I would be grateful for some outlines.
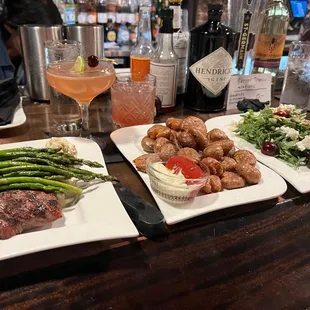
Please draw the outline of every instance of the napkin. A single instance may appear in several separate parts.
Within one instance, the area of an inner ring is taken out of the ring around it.
[[[18,91],[18,87],[16,82],[15,79],[9,79],[1,81],[0,82],[0,126],[7,125],[5,124],[10,124],[12,120],[17,106],[19,105],[20,99]]]
[[[269,101],[267,102],[262,102],[257,99],[243,99],[243,100],[238,102],[237,107],[239,111],[243,112],[247,112],[248,110],[252,110],[255,112],[257,112],[265,108],[269,103]]]

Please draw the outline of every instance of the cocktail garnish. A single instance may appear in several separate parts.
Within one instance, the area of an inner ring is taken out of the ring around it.
[[[83,73],[85,70],[85,61],[83,57],[82,56],[78,56],[74,65],[72,68],[72,70],[79,73]]]
[[[98,66],[99,63],[98,58],[98,57],[94,55],[90,55],[92,56],[89,56],[87,60],[88,62],[88,66],[90,67],[94,67]]]

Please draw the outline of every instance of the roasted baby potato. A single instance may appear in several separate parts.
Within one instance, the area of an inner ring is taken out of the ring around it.
[[[160,137],[165,137],[169,139],[170,133],[170,128],[167,127],[162,125],[156,125],[158,124],[154,125],[150,128],[149,129],[147,133],[148,137],[149,137],[155,140],[156,139]]]
[[[162,148],[164,144],[170,143],[170,142],[167,138],[161,137],[157,139],[156,138],[154,145],[154,152],[156,153],[160,153]]]
[[[191,133],[195,140],[196,141],[198,150],[204,150],[210,143],[211,142],[207,139],[206,134],[201,133],[201,131],[195,128],[192,128],[187,132]]]
[[[203,157],[211,157],[219,161],[222,161],[224,157],[224,152],[223,148],[219,145],[212,144],[208,146],[203,150]]]
[[[181,130],[190,132],[191,129],[196,129],[200,131],[203,135],[206,135],[207,133],[207,129],[205,124],[204,121],[199,118],[193,116],[189,116],[183,120],[181,127]]]
[[[222,165],[224,169],[224,171],[231,171],[231,172],[235,171],[236,162],[233,158],[225,156],[221,162]]]
[[[142,172],[146,172],[147,161],[149,158],[150,154],[145,154],[143,155],[142,155],[137,158],[133,161],[137,169],[138,170]]]
[[[221,141],[217,141],[210,144],[210,146],[221,146],[224,152],[224,155],[227,156],[229,152],[232,152],[230,151],[234,150],[234,142],[230,140],[219,140]]]
[[[246,180],[248,184],[257,184],[260,182],[261,178],[261,172],[255,167],[247,163],[237,163],[235,168],[238,173]]]
[[[183,147],[187,147],[196,149],[197,145],[196,141],[194,137],[191,133],[184,131],[183,132],[179,132],[177,135],[177,139],[179,143],[179,145]]]
[[[221,181],[219,177],[215,175],[210,175],[210,176],[204,187],[202,187],[201,192],[207,193],[207,194],[220,192],[222,189],[222,185]]]
[[[256,158],[253,153],[249,152],[251,151],[243,150],[239,150],[234,153],[233,157],[237,163],[246,163],[250,165],[255,166],[256,164]]]
[[[177,151],[176,147],[171,143],[167,143],[162,146],[161,150],[158,155],[162,161],[166,161],[173,156],[176,155]]]
[[[147,136],[146,136],[142,139],[141,144],[141,145],[144,151],[151,153],[155,152],[154,151],[155,140],[150,138]]]
[[[212,142],[214,142],[222,140],[227,140],[228,138],[227,136],[222,130],[218,129],[213,129],[207,133],[207,138]]]
[[[166,121],[166,126],[176,131],[180,131],[181,129],[182,124],[183,120],[184,119],[172,118],[168,118]]]
[[[177,156],[184,157],[189,159],[196,163],[199,163],[201,157],[200,155],[195,149],[186,147],[181,149],[177,152]]]
[[[228,189],[232,189],[243,188],[246,184],[245,180],[239,175],[237,173],[231,172],[224,172],[224,174],[222,176],[221,181],[223,188]]]
[[[215,159],[210,157],[205,157],[207,158],[203,158],[199,163],[199,164],[203,171],[204,171],[206,166],[210,171],[210,174],[213,175],[221,176],[223,174],[224,170],[224,169],[220,162]]]
[[[157,138],[163,137],[169,139],[170,137],[170,135],[171,129],[167,127],[162,128],[164,129],[158,131],[158,133],[156,137]]]
[[[178,151],[179,149],[180,151],[181,147],[178,140],[178,132],[174,131],[176,130],[171,130],[170,137],[170,142],[175,146]]]

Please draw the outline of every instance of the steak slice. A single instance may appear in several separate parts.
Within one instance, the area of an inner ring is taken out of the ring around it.
[[[29,190],[9,190],[11,191],[0,192],[0,239],[7,239],[13,236],[21,233],[32,228],[39,227],[52,222],[62,217],[62,210],[61,205],[55,193],[48,193],[43,191]]]

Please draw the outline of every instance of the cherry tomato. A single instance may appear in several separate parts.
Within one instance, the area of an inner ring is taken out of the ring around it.
[[[203,177],[204,176],[203,172],[199,166],[189,159],[187,158],[177,156],[173,156],[167,161],[166,166],[167,169],[175,171],[177,174],[180,170],[186,179],[198,179]]]
[[[289,114],[289,112],[285,111],[280,111],[276,112],[273,114],[281,117],[285,117],[286,118]]]
[[[268,156],[277,156],[275,155],[279,152],[279,148],[278,145],[272,142],[266,141],[265,141],[262,146],[261,151],[264,154]]]

